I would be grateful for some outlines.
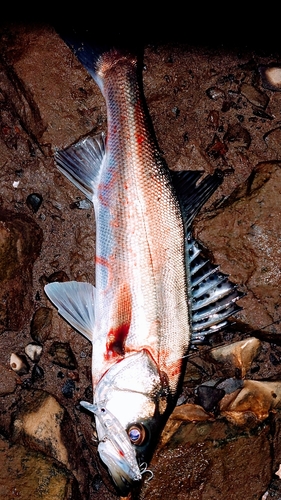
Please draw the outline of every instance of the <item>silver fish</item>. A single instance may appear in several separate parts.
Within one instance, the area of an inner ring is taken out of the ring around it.
[[[96,222],[96,285],[78,282],[52,283],[45,287],[46,293],[65,319],[92,342],[92,377],[94,396],[93,403],[81,402],[84,407],[94,414],[99,442],[98,451],[102,460],[106,465],[120,493],[126,495],[131,488],[140,481],[154,450],[162,430],[176,403],[182,380],[186,355],[190,345],[202,342],[207,335],[224,327],[227,323],[226,318],[238,310],[236,302],[240,295],[236,289],[218,269],[202,257],[200,248],[190,235],[190,226],[196,214],[222,181],[220,173],[209,175],[199,182],[202,172],[170,172],[161,158],[145,107],[138,76],[138,63],[134,55],[114,49],[97,54],[90,46],[81,42],[67,42],[99,85],[107,104],[107,139],[102,135],[85,138],[65,150],[55,153],[58,167],[93,203]]]

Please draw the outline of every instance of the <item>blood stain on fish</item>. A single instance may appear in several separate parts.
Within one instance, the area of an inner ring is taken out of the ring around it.
[[[107,337],[106,348],[106,352],[105,357],[107,360],[117,355],[125,356],[125,343],[128,333],[130,327],[130,323],[125,323],[115,329],[113,327],[109,332]]]

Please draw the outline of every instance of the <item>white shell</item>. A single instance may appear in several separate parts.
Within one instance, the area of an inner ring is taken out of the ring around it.
[[[27,374],[29,370],[29,366],[25,358],[25,356],[19,355],[15,353],[11,353],[10,360],[10,366],[14,372],[15,371],[17,374],[22,375]]]

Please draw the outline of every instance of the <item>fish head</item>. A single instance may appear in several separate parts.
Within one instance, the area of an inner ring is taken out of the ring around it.
[[[116,363],[106,372],[97,385],[94,398],[94,404],[84,402],[80,404],[95,414],[96,427],[99,441],[98,450],[101,459],[107,467],[112,478],[120,493],[124,496],[142,479],[163,427],[167,419],[170,396],[166,377],[160,372],[155,362],[146,349],[127,357]]]

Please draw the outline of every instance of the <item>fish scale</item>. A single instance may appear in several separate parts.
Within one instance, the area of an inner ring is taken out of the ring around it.
[[[172,351],[169,355],[173,362],[181,357],[188,341],[188,312],[185,287],[185,265],[183,257],[183,231],[181,213],[167,173],[160,161],[155,161],[156,146],[148,129],[136,78],[135,61],[127,58],[104,71],[102,67],[96,72],[104,74],[103,92],[108,105],[108,165],[116,170],[116,165],[123,165],[118,186],[120,191],[116,194],[108,189],[108,202],[112,206],[109,210],[117,212],[119,224],[134,248],[138,249],[137,263],[130,259],[130,247],[124,241],[116,250],[121,262],[126,255],[126,269],[117,264],[116,268],[117,280],[124,274],[130,282],[132,293],[132,322],[127,341],[127,350],[136,350],[152,343],[151,324],[155,325],[155,343],[157,350],[152,355],[158,362],[161,370],[167,371],[169,366],[167,350]],[[109,249],[97,238],[97,252],[102,252],[103,257],[111,252],[114,241],[118,241],[118,234],[113,234]],[[148,330],[138,334],[141,314],[147,317]],[[174,243],[164,246],[159,244],[165,233],[170,233]],[[125,196],[130,199],[129,209],[122,202]],[[99,230],[101,235],[107,231],[107,224]],[[176,384],[170,376],[171,387],[176,391]],[[170,313],[172,309],[180,312],[173,317]],[[182,338],[183,348],[178,334],[182,330]],[[174,254],[178,240],[178,256]],[[143,307],[139,308],[140,297],[142,297]],[[163,279],[166,284],[164,294],[162,285]],[[117,129],[121,122],[122,134]],[[145,138],[140,143],[135,137]],[[97,289],[99,271],[97,268]],[[135,227],[139,227],[136,235]],[[163,179],[166,184],[163,188]]]
[[[100,87],[107,105],[107,138],[102,135],[84,138],[55,155],[58,167],[93,203],[96,222],[96,286],[81,282],[50,283],[45,288],[46,293],[67,321],[92,342],[92,375],[94,398],[92,403],[82,401],[81,405],[94,414],[99,442],[98,451],[120,493],[125,496],[140,480],[152,455],[162,430],[177,401],[189,347],[205,341],[207,336],[227,325],[227,318],[239,309],[236,302],[241,295],[222,273],[204,257],[199,246],[190,233],[191,224],[199,210],[224,179],[220,172],[204,176],[202,172],[170,172],[161,156],[145,109],[144,100],[139,82],[136,57],[127,52],[112,49],[98,52],[86,42],[66,38],[66,42]]]

